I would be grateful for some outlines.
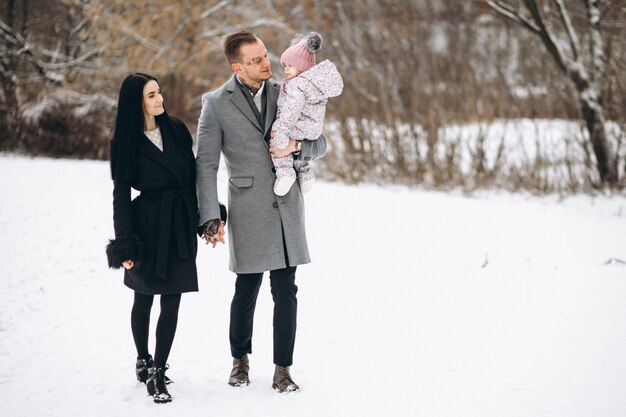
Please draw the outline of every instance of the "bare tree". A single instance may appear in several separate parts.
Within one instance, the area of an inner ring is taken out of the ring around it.
[[[0,122],[7,131],[1,141],[10,141],[9,136],[17,136],[14,130],[20,123],[22,107],[33,91],[42,90],[33,86],[61,85],[75,69],[84,67],[98,52],[96,48],[83,53],[84,40],[79,33],[85,22],[81,17],[78,9],[73,9],[71,4],[60,1],[52,2],[37,0],[9,0],[0,9]]]
[[[586,42],[581,41],[580,30],[574,23],[570,12],[562,0],[544,1],[541,5],[535,0],[522,0],[523,7],[499,0],[486,0],[485,2],[495,11],[536,35],[550,54],[561,73],[573,83],[579,98],[581,112],[585,121],[596,159],[597,167],[602,183],[617,184],[618,177],[611,148],[607,136],[604,113],[602,84],[605,80],[606,64],[604,53],[604,42],[601,26],[600,0],[583,0],[586,16],[584,25]],[[549,20],[550,11],[554,18]]]
[[[317,59],[332,59],[344,76],[345,90],[339,99],[330,101],[327,122],[331,151],[321,162],[329,176],[350,181],[373,181],[473,188],[493,186],[534,187],[540,190],[562,189],[565,185],[549,171],[558,164],[543,147],[540,164],[511,168],[508,164],[509,145],[501,146],[495,159],[488,155],[494,140],[487,130],[481,130],[476,138],[454,137],[445,132],[448,126],[518,118],[585,119],[588,128],[578,130],[570,145],[584,147],[584,165],[572,170],[571,183],[589,190],[601,179],[604,184],[625,185],[626,157],[626,75],[626,11],[621,0],[566,2],[562,0],[444,0],[355,0],[348,2],[332,0],[180,0],[8,0],[0,4],[0,114],[27,102],[27,115],[47,104],[51,123],[30,134],[33,149],[57,120],[72,120],[73,107],[67,103],[50,109],[51,97],[66,97],[68,93],[88,98],[98,93],[112,102],[123,76],[136,70],[158,75],[170,111],[192,125],[197,119],[201,94],[223,83],[230,73],[220,48],[223,35],[242,29],[251,29],[264,40],[276,71],[281,53],[295,33],[316,30],[323,34],[326,43]],[[76,124],[83,124],[89,118],[79,117]],[[510,19],[500,19],[494,8]],[[280,81],[280,69],[273,74]],[[57,16],[70,16],[63,22]]]

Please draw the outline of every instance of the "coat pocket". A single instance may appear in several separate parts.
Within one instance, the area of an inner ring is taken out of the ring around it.
[[[252,187],[254,178],[252,177],[230,177],[229,182],[238,188],[247,188]]]

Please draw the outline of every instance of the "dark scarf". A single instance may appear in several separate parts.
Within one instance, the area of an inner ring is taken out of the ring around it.
[[[265,129],[265,123],[267,103],[267,84],[263,90],[261,98],[261,102],[262,114],[258,109],[253,99],[253,95],[260,89],[253,89],[245,84],[236,76],[237,84],[251,107],[254,113],[256,118],[260,125],[262,129]]]

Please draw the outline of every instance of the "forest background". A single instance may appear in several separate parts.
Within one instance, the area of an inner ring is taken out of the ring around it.
[[[169,113],[183,119],[194,133],[202,94],[222,84],[232,74],[220,50],[223,35],[248,28],[263,39],[270,53],[275,79],[283,78],[278,57],[296,34],[316,30],[325,37],[319,58],[335,61],[346,83],[343,95],[329,101],[325,131],[331,147],[326,157],[317,163],[320,176],[349,183],[366,182],[407,184],[439,189],[460,188],[469,191],[482,188],[568,193],[624,190],[626,181],[626,4],[621,0],[523,0],[493,1],[390,0],[312,1],[276,0],[135,0],[7,0],[0,3],[0,151],[58,157],[107,159],[119,86],[126,75],[137,70],[158,76]]]

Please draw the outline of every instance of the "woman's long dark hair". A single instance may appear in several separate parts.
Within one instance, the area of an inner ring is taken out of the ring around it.
[[[143,106],[143,88],[150,80],[158,81],[155,77],[144,73],[135,73],[128,76],[123,82],[120,89],[114,133],[110,145],[110,152],[111,172],[113,180],[132,180],[137,138],[143,133],[145,121]],[[169,117],[165,112],[156,118],[158,124],[169,121]]]

